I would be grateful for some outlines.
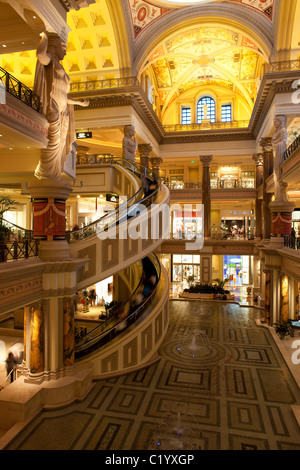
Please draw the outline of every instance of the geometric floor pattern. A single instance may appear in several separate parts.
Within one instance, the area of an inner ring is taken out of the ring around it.
[[[267,329],[256,326],[255,320],[261,316],[260,312],[252,308],[244,308],[231,304],[179,301],[170,301],[170,326],[160,350],[160,361],[144,369],[118,377],[97,382],[84,401],[75,403],[63,409],[42,411],[5,449],[12,450],[241,450],[300,450],[300,434],[298,425],[291,409],[291,405],[300,405],[299,389]]]

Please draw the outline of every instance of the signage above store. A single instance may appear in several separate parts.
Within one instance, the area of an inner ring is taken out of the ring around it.
[[[106,194],[106,201],[108,202],[119,203],[119,196],[118,196],[114,194]]]
[[[76,138],[79,139],[85,139],[92,138],[92,132],[77,132],[76,134]]]

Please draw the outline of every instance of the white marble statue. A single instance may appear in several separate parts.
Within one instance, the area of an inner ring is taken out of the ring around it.
[[[133,125],[128,125],[124,127],[123,152],[123,158],[127,160],[131,160],[134,161],[136,160],[135,156],[136,156],[137,147],[138,145],[135,136],[135,129]]]
[[[272,143],[274,152],[274,171],[275,193],[275,201],[287,201],[286,189],[286,185],[282,179],[282,164],[284,160],[284,154],[287,148],[287,141],[288,137],[287,126],[287,120],[286,116],[282,115],[276,115],[274,119],[275,132],[272,139]]]
[[[35,171],[35,176],[40,179],[60,180],[64,167],[66,157],[72,153],[74,144],[76,140],[74,113],[74,105],[79,105],[85,107],[89,105],[89,101],[79,100],[75,100],[69,97],[70,81],[68,76],[60,62],[66,56],[66,47],[59,35],[52,33],[46,33],[44,32],[40,34],[41,38],[37,51],[37,62],[34,87],[34,91],[40,96],[42,109],[49,123],[48,138],[49,139],[47,149],[42,149],[41,154],[40,161]]]

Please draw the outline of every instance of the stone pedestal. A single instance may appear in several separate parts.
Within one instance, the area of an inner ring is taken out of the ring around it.
[[[49,261],[47,260],[55,261],[70,259],[68,244],[65,239],[66,225],[66,202],[72,190],[69,182],[57,180],[35,180],[29,183],[28,188],[31,194],[33,202],[33,234],[35,239],[40,240],[39,256],[42,260]]]
[[[283,237],[284,235],[289,236],[291,235],[292,225],[292,214],[295,208],[295,204],[293,202],[285,201],[274,201],[269,204],[272,216],[272,236],[279,238]]]

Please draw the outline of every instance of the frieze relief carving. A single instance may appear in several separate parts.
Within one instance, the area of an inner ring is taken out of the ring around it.
[[[42,287],[42,278],[38,277],[24,281],[18,283],[15,281],[11,284],[4,286],[0,289],[0,303],[2,304],[7,302],[13,297],[24,297],[40,291],[41,291]]]
[[[48,135],[48,126],[44,127],[40,125],[36,122],[29,118],[27,116],[6,104],[2,104],[1,107],[1,112],[3,112],[7,115],[11,117],[15,120],[20,122],[30,128],[42,134],[47,137]]]

